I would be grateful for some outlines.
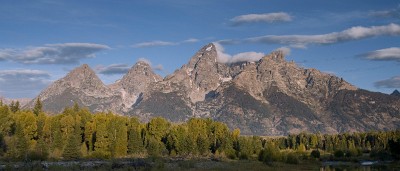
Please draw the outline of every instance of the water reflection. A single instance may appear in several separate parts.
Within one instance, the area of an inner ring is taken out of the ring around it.
[[[388,166],[382,165],[367,166],[357,165],[328,165],[320,167],[320,171],[376,171],[391,170]]]

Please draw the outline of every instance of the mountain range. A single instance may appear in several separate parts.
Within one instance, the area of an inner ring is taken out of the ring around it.
[[[253,135],[286,135],[291,133],[310,132],[333,133],[396,129],[400,128],[400,93],[396,91],[391,95],[359,89],[339,77],[313,69],[302,68],[292,61],[286,61],[282,51],[275,51],[255,62],[241,62],[226,64],[217,62],[218,54],[215,44],[210,43],[202,48],[182,67],[164,78],[156,74],[148,63],[140,61],[133,66],[123,78],[110,85],[105,85],[91,68],[85,64],[75,69],[62,78],[56,81],[25,106],[32,109],[36,98],[42,99],[44,111],[55,114],[60,113],[65,107],[70,106],[75,102],[89,108],[91,112],[112,111],[122,115],[136,116],[143,121],[147,121],[156,116],[162,116],[173,122],[183,122],[193,117],[208,118],[226,123],[230,128],[240,128],[242,134]]]

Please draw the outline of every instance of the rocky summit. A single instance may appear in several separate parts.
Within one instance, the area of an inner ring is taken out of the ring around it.
[[[55,82],[37,96],[44,102],[44,110],[53,113],[59,113],[67,106],[71,106],[74,101],[89,108],[93,112],[110,110],[119,114],[135,116],[146,122],[153,117],[162,116],[173,122],[182,122],[194,117],[209,118],[226,123],[231,128],[240,128],[242,134],[255,135],[285,135],[304,131],[309,132],[333,133],[396,129],[400,127],[400,97],[395,94],[390,95],[359,89],[339,77],[313,69],[307,69],[300,67],[295,63],[286,61],[283,52],[275,51],[256,62],[244,62],[225,64],[217,62],[218,54],[216,47],[211,43],[200,49],[187,63],[173,73],[163,78],[153,72],[149,64],[140,61],[134,65],[122,79],[113,84],[106,86],[87,65],[83,65],[70,72],[67,76]],[[34,98],[26,107],[33,107]]]

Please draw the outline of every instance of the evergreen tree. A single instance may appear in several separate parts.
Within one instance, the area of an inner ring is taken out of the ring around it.
[[[20,105],[19,101],[14,102],[13,100],[10,104],[10,110],[14,113],[15,113],[20,110]]]
[[[144,150],[143,140],[141,134],[141,127],[139,122],[137,118],[131,118],[130,120],[129,131],[128,150],[129,154],[139,154],[143,152]]]
[[[81,140],[80,129],[79,124],[75,124],[74,128],[73,133],[70,134],[62,155],[65,159],[79,159],[81,156],[81,150],[80,152],[81,144]]]
[[[127,132],[127,123],[124,117],[117,116],[113,116],[113,119],[110,121],[109,126],[109,137],[111,137],[111,147],[110,152],[111,150],[112,157],[121,157],[126,156],[127,152],[128,141]]]
[[[27,139],[24,133],[24,132],[23,128],[19,125],[18,124],[16,131],[15,140],[16,152],[16,156],[14,156],[15,158],[25,160],[23,161],[27,161],[28,157],[29,144]]]
[[[98,114],[95,116],[96,130],[95,134],[94,153],[95,157],[104,158],[109,158],[111,157],[111,153],[110,149],[111,145],[111,140],[109,136],[109,132],[108,127],[110,116],[112,116],[113,115]]]
[[[34,109],[33,107],[33,112],[37,117],[42,111],[42,104],[40,98],[37,98],[35,104]]]

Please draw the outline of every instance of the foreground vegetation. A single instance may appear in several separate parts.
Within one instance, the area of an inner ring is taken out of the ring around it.
[[[166,119],[158,117],[152,119],[147,123],[141,123],[136,117],[119,116],[110,112],[92,114],[87,109],[81,108],[76,104],[70,108],[66,108],[62,114],[56,115],[46,115],[42,110],[42,103],[38,100],[33,110],[20,110],[18,102],[7,105],[0,103],[0,156],[3,161],[45,161],[103,159],[125,159],[142,158],[155,159],[159,158],[189,161],[193,159],[220,161],[243,161],[256,162],[260,161],[271,166],[279,166],[279,163],[302,164],[322,160],[356,161],[361,160],[398,160],[400,155],[400,131],[394,131],[359,133],[348,133],[335,135],[302,133],[283,137],[240,136],[240,129],[230,130],[225,124],[207,119],[193,118],[184,123],[177,124],[168,122]]]

